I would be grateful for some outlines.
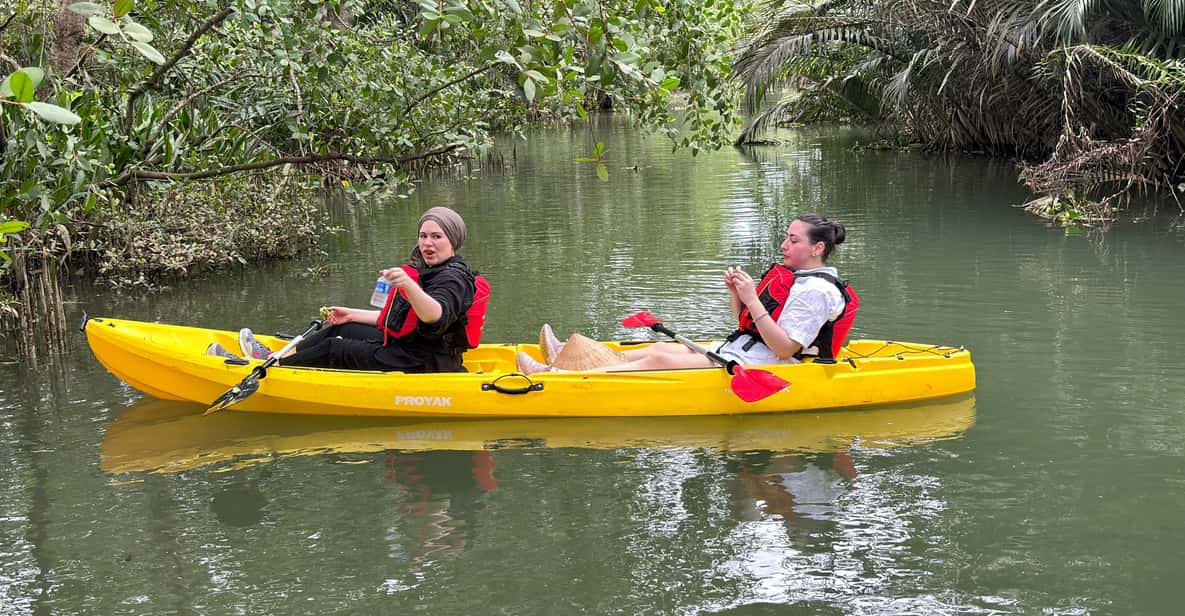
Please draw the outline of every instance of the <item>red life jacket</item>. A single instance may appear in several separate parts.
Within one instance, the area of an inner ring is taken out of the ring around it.
[[[377,325],[384,335],[383,346],[388,344],[390,338],[400,338],[408,335],[414,331],[419,322],[414,306],[410,306],[406,293],[402,288],[396,293],[390,293],[384,306],[380,311]],[[473,302],[462,317],[464,323],[467,348],[474,348],[479,345],[485,321],[491,287],[484,276],[476,273],[474,280],[476,289]],[[392,324],[388,328],[387,317],[397,295],[402,297],[409,305],[408,311],[401,321]],[[410,265],[404,263],[401,267],[413,281],[419,282],[419,271]]]
[[[833,361],[846,341],[859,306],[859,297],[846,281],[841,281],[826,272],[801,272],[798,276],[817,277],[832,283],[840,292],[845,304],[840,316],[825,323],[814,340],[803,347],[817,346],[820,359]],[[759,300],[774,322],[778,320],[787,302],[796,277],[795,272],[780,264],[773,264],[763,275],[756,289]],[[743,307],[739,316],[739,328],[727,338],[732,342],[745,333],[753,338],[744,348],[748,350],[755,342],[764,342],[748,308]],[[804,358],[801,351],[795,357]]]

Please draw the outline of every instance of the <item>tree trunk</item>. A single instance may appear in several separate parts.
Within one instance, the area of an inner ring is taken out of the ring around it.
[[[67,75],[79,61],[79,50],[84,33],[83,17],[67,8],[76,0],[62,0],[60,8],[55,20],[54,34],[50,57],[51,66],[55,74],[62,76]]]
[[[327,3],[321,6],[317,12],[317,18],[321,21],[330,25],[331,28],[338,30],[346,30],[350,28],[354,20],[353,11],[343,5],[336,7],[336,8]]]

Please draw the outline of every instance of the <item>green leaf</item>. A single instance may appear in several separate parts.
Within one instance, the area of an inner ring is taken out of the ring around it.
[[[547,78],[539,72],[535,70],[528,70],[524,72],[527,77],[539,83],[547,84],[549,81]]]
[[[4,240],[3,236],[9,234],[13,234],[21,232],[30,226],[29,223],[22,221],[11,220],[0,222],[0,241]]]
[[[22,69],[13,73],[9,78],[9,83],[13,96],[17,102],[26,103],[33,101],[35,88],[34,87],[32,78]]]
[[[127,18],[122,25],[122,30],[125,36],[133,40],[148,43],[154,39],[154,35],[149,29],[138,23],[134,22]]]
[[[131,41],[130,44],[147,59],[159,65],[165,63],[165,59],[162,54],[149,44],[141,41]]]
[[[574,162],[583,163],[594,163],[598,161],[593,158],[585,157],[577,157]]]
[[[641,58],[637,53],[630,51],[625,51],[614,56],[614,60],[619,63],[633,65]]]
[[[600,180],[604,182],[608,182],[609,176],[606,166],[604,164],[598,163],[596,166],[596,173]]]
[[[419,29],[419,37],[422,39],[426,39],[433,34],[441,22],[439,19],[425,19],[422,23]]]
[[[676,88],[680,85],[681,81],[678,77],[669,77],[661,82],[661,87],[668,90],[672,90]]]
[[[446,9],[445,12],[451,15],[458,17],[467,22],[471,22],[476,20],[475,15],[465,7],[461,6],[454,6]]]
[[[594,157],[600,158],[605,151],[605,147],[603,142],[597,142],[594,148],[593,153]]]
[[[134,0],[116,0],[113,8],[115,17],[119,18],[128,14],[134,6]]]
[[[87,17],[106,13],[107,11],[106,6],[91,2],[80,2],[72,4],[68,7],[69,10],[83,16]]]
[[[505,50],[499,50],[495,55],[495,59],[500,62],[513,66],[517,68],[521,68],[518,62],[510,53]]]
[[[90,26],[101,33],[109,35],[120,35],[121,31],[118,25],[105,17],[98,15],[91,15],[87,21]]]
[[[523,85],[524,93],[526,98],[529,102],[534,100],[536,92],[535,84],[533,80],[529,78],[526,78]]]
[[[35,90],[40,87],[45,78],[45,71],[38,67],[29,66],[19,69],[22,71],[33,80],[33,86]]]
[[[576,109],[577,113],[582,120],[588,121],[589,117],[587,112],[584,107],[581,103],[577,102],[576,105]]]
[[[39,102],[30,102],[25,106],[46,121],[62,124],[73,125],[81,122],[81,118],[72,112],[64,108],[49,103]]]
[[[33,79],[33,90],[37,90],[37,86],[42,80],[36,76],[40,75],[44,77],[45,72],[35,66],[25,66],[25,69],[16,69],[25,72],[25,76]],[[8,75],[0,84],[0,98],[13,98],[17,97],[12,90],[12,75]]]

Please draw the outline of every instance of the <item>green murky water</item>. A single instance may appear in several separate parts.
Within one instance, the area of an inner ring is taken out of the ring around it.
[[[296,331],[324,303],[366,304],[376,267],[397,264],[410,247],[418,214],[431,205],[449,205],[466,216],[472,237],[462,251],[496,288],[486,333],[491,341],[531,340],[541,322],[603,338],[628,337],[618,320],[647,308],[691,336],[720,336],[728,306],[719,271],[734,263],[760,274],[795,213],[818,210],[847,224],[849,238],[832,259],[864,299],[855,335],[965,345],[974,351],[980,385],[974,397],[897,409],[765,418],[472,422],[418,426],[225,414],[197,419],[194,407],[146,399],[102,370],[79,335],[70,351],[39,366],[0,365],[0,614],[168,613],[697,614],[1175,613],[1177,564],[1185,547],[1185,369],[1174,348],[1182,337],[1185,231],[1170,215],[1096,235],[1051,230],[1012,206],[1025,198],[1010,163],[852,150],[859,134],[833,130],[793,132],[783,147],[691,157],[615,125],[597,134],[607,145],[610,182],[572,160],[592,148],[586,129],[544,131],[516,144],[506,172],[424,181],[410,200],[333,211],[344,232],[325,241],[327,255],[187,283],[147,298],[78,284],[67,312],[266,331]]]

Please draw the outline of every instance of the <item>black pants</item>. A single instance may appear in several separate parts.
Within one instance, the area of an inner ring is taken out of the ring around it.
[[[279,359],[281,366],[295,366],[364,370],[380,370],[389,371],[401,369],[381,363],[376,357],[382,346],[383,334],[376,326],[357,323],[348,323],[331,326],[312,335],[297,346],[297,352],[289,357]]]
[[[330,327],[314,334],[298,345],[296,353],[280,360],[280,366],[330,368],[354,370],[396,371],[411,373],[440,372],[464,372],[461,354],[449,355],[436,354],[395,342],[383,346],[383,333],[377,326],[355,323],[349,323]]]

